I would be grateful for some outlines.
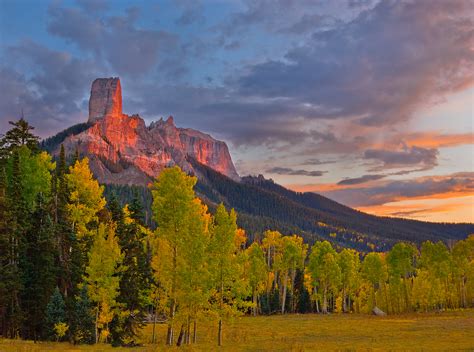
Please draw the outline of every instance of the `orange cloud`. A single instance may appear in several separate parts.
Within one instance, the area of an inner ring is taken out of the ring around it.
[[[442,134],[434,132],[430,132],[428,133],[416,133],[407,135],[404,139],[407,145],[427,148],[431,148],[450,147],[454,146],[470,144],[474,144],[474,133],[454,134]]]
[[[465,172],[448,175],[419,177],[414,179],[397,181],[388,179],[372,181],[365,184],[344,185],[336,184],[320,184],[290,185],[287,187],[300,192],[316,192],[342,203],[371,214],[382,216],[403,217],[427,221],[446,222],[474,222],[474,172]]]
[[[430,196],[430,197],[397,201],[380,205],[364,207],[358,207],[357,209],[364,212],[380,216],[399,217],[425,221],[444,222],[474,222],[474,191],[469,194],[459,195],[452,195],[449,199],[447,194]]]

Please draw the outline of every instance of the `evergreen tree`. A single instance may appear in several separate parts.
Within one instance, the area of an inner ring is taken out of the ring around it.
[[[146,245],[148,241],[148,231],[135,220],[126,205],[123,210],[114,196],[109,203],[109,208],[112,218],[116,225],[116,236],[123,255],[123,263],[124,268],[120,273],[120,278],[119,293],[117,297],[117,301],[120,305],[122,311],[120,315],[116,315],[111,325],[112,339],[113,344],[134,345],[139,329],[144,326],[145,310],[149,303],[148,300],[150,284],[149,269],[149,261],[147,260]]]
[[[71,326],[72,334],[72,340],[76,343],[83,343],[90,344],[94,343],[95,339],[95,327],[93,307],[88,294],[87,285],[81,285],[81,289],[79,291],[79,295],[75,297],[74,308],[74,312]]]
[[[6,204],[8,211],[8,215],[7,219],[8,223],[7,237],[8,245],[5,264],[2,270],[5,276],[5,283],[4,281],[6,295],[5,320],[5,336],[14,338],[19,336],[23,317],[21,306],[20,297],[22,286],[21,280],[22,276],[20,265],[20,258],[23,258],[23,254],[25,235],[28,228],[28,224],[29,214],[27,205],[24,198],[24,191],[22,187],[22,176],[20,164],[20,154],[18,149],[14,149],[10,162],[10,176],[7,181]]]
[[[50,298],[46,308],[46,314],[45,323],[46,333],[48,338],[53,339],[55,332],[55,326],[59,323],[66,323],[67,319],[65,309],[65,303],[63,297],[60,292],[57,286]]]
[[[9,224],[10,220],[10,212],[8,207],[7,190],[7,182],[5,162],[0,159],[0,269],[0,334],[3,336],[9,336],[10,330],[9,308],[10,302],[10,288],[14,278],[14,273],[12,269],[10,254],[11,246],[10,244],[11,236]]]
[[[22,146],[25,146],[32,151],[35,152],[39,151],[38,145],[39,137],[30,132],[34,130],[34,128],[27,121],[22,118],[16,122],[9,121],[9,124],[13,126],[0,140],[0,158],[4,158],[11,154],[14,150]]]
[[[55,246],[53,235],[53,223],[47,208],[46,202],[42,193],[37,195],[36,208],[30,219],[31,225],[26,233],[23,253],[20,259],[20,264],[23,277],[23,288],[21,298],[23,310],[25,315],[23,337],[36,340],[44,334],[43,328],[45,325],[44,319],[46,307],[49,299],[56,285]]]

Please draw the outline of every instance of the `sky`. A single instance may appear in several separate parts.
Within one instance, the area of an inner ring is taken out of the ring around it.
[[[124,113],[138,113],[148,122],[172,115],[178,126],[198,129],[226,141],[240,175],[260,174],[294,190],[316,192],[347,205],[373,214],[442,222],[474,222],[474,0],[384,0],[268,0],[256,1],[234,0],[113,1],[99,0],[0,0],[0,134],[8,130],[8,121],[18,119],[22,111],[41,137],[48,137],[67,127],[87,120],[90,85],[95,78],[117,76],[121,78]]]

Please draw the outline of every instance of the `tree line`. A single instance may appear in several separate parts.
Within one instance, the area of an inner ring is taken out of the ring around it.
[[[153,220],[158,226],[153,232],[147,225],[138,195],[123,207],[113,194],[106,203],[103,187],[93,177],[87,159],[75,155],[68,159],[62,146],[57,160],[38,148],[38,138],[33,133],[33,127],[21,118],[0,141],[0,332],[3,337],[88,343],[106,342],[116,345],[135,346],[145,322],[153,323],[153,342],[158,340],[154,327],[158,320],[167,323],[166,345],[197,343],[199,322],[209,318],[215,321],[217,344],[222,346],[225,323],[232,316],[266,314],[347,312],[370,313],[375,306],[390,314],[414,311],[430,311],[474,306],[474,235],[448,248],[444,243],[424,242],[420,248],[406,242],[396,243],[389,252],[360,253],[352,249],[336,250],[328,241],[317,241],[310,249],[299,235],[284,236],[277,231],[268,230],[248,244],[246,232],[237,226],[237,213],[219,204],[212,215],[193,190],[198,179],[185,173],[177,166],[164,169],[151,186]]]

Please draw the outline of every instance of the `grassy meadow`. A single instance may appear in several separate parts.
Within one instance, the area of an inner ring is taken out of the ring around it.
[[[380,351],[393,350],[422,350],[426,351],[443,350],[474,350],[474,309],[436,314],[410,314],[382,317],[362,315],[298,315],[247,317],[238,318],[226,324],[224,330],[224,346],[219,350],[226,351],[284,351],[365,350]],[[0,340],[0,351],[47,351],[51,350],[68,351],[157,351],[165,350],[196,351],[209,351],[218,350],[215,341],[216,326],[213,322],[201,323],[198,332],[198,345],[168,348],[164,344],[166,329],[165,324],[157,324],[157,345],[151,345],[152,325],[147,326],[143,331],[143,347],[131,348],[116,348],[103,344],[92,346],[87,345],[75,346],[65,343],[33,343],[32,341]]]

